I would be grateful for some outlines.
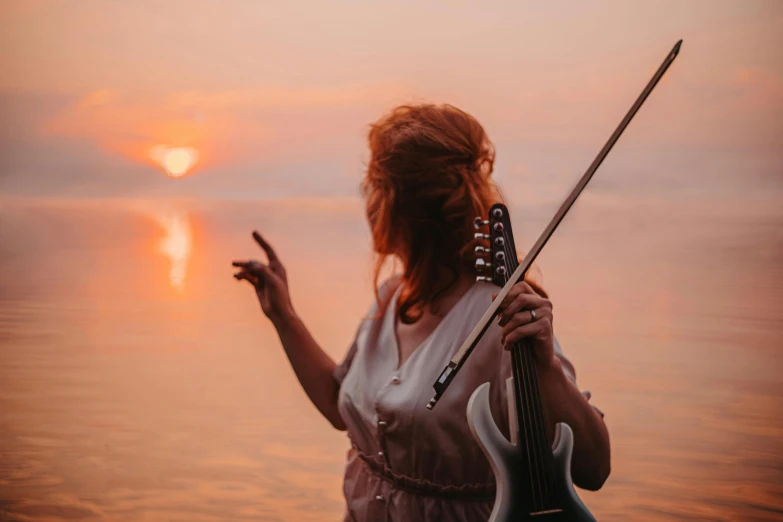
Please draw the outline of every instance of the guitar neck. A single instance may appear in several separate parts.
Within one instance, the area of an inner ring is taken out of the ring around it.
[[[539,498],[543,506],[555,509],[559,504],[559,494],[554,474],[553,456],[547,430],[548,424],[538,382],[538,376],[533,349],[528,341],[523,340],[512,344],[510,348],[511,353],[514,397],[520,454],[529,470],[529,481],[527,485],[531,498]]]
[[[510,347],[513,377],[514,402],[515,402],[520,455],[525,461],[529,472],[527,484],[531,499],[537,499],[540,510],[555,509],[559,506],[559,499],[554,472],[552,451],[547,431],[548,424],[539,387],[535,353],[528,339],[513,343]],[[490,247],[494,269],[493,281],[496,285],[506,287],[511,280],[519,276],[519,263],[508,210],[504,205],[494,205],[490,213]],[[499,293],[495,300],[498,305],[503,298]]]

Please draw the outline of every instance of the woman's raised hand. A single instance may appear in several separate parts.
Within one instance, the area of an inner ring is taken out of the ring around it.
[[[266,254],[268,264],[253,259],[244,261],[233,261],[232,265],[241,269],[233,276],[238,280],[246,280],[253,286],[264,314],[272,320],[278,319],[288,313],[293,313],[288,286],[286,271],[271,245],[255,230],[252,237],[259,244]]]

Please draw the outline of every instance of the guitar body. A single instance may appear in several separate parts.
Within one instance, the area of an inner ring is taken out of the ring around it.
[[[476,389],[469,400],[467,408],[467,419],[471,432],[488,459],[495,475],[497,484],[495,504],[488,522],[515,522],[528,520],[582,522],[597,522],[575,493],[570,472],[571,459],[574,441],[572,429],[562,422],[558,425],[553,453],[555,479],[561,490],[561,512],[532,515],[526,507],[525,497],[528,491],[516,489],[516,485],[523,484],[527,471],[520,447],[507,440],[495,423],[490,410],[489,395],[489,383],[485,383]]]

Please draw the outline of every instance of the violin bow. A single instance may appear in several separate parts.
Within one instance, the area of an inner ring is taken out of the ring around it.
[[[438,401],[490,325],[491,321],[497,316],[499,306],[514,285],[522,279],[555,230],[574,203],[628,125],[637,112],[679,53],[683,41],[679,39],[649,82],[587,170],[563,203],[518,267],[498,294],[496,298],[455,355],[441,373],[433,386],[435,394],[426,407],[431,410]]]

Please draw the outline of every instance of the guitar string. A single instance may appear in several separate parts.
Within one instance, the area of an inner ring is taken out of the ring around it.
[[[544,475],[542,482],[542,487],[546,494],[545,504],[550,504],[555,494],[555,487],[554,472],[550,445],[546,430],[546,420],[540,397],[540,390],[538,382],[537,366],[535,364],[535,356],[532,352],[533,348],[527,339],[520,343],[522,364],[526,375],[532,405],[531,412],[534,422],[533,428],[536,436],[536,446],[539,450],[538,455],[541,459],[541,464]],[[512,265],[516,257],[510,257]]]
[[[537,367],[535,363],[535,355],[529,341],[525,340],[521,343],[521,357],[523,366],[527,379],[531,402],[531,413],[534,420],[534,425],[536,444],[543,474],[542,481],[542,487],[545,492],[545,504],[550,504],[555,494],[555,486],[553,466],[551,455],[551,448],[546,431],[546,419],[543,411],[538,380]]]
[[[549,496],[550,504],[554,493],[554,484],[551,461],[551,449],[546,432],[545,416],[542,408],[542,404],[540,398],[540,389],[538,386],[538,377],[533,354],[529,343],[526,342],[524,360],[525,358],[525,365],[529,368],[528,372],[530,377],[532,388],[538,391],[538,400],[534,400],[534,414],[537,418],[538,438],[539,445],[544,449],[541,454],[542,460],[542,465],[545,476],[545,482]]]
[[[525,438],[519,442],[525,445],[526,452],[528,459],[528,472],[530,479],[530,488],[533,506],[536,512],[539,508],[539,498],[541,494],[539,491],[539,482],[536,472],[536,467],[534,463],[535,448],[533,446],[533,440],[532,433],[528,433],[531,424],[527,418],[528,413],[527,406],[523,406],[523,396],[521,388],[524,384],[524,378],[517,358],[512,351],[512,368],[515,381],[514,392],[517,405],[518,429],[520,428],[519,421],[523,425],[520,436]],[[532,450],[533,456],[530,455]],[[543,497],[541,501],[543,504]]]
[[[535,363],[535,355],[529,342],[522,342],[523,364],[528,378],[532,409],[532,413],[534,420],[534,429],[537,428],[537,442],[536,446],[540,449],[539,454],[545,478],[543,484],[549,503],[556,500],[558,494],[554,471],[554,460],[552,454],[552,449],[546,429],[546,413],[543,409],[543,405],[540,399],[541,394],[538,382],[538,372]],[[517,257],[509,257],[513,262]],[[508,267],[516,271],[516,266]]]
[[[527,412],[527,417],[529,436],[529,443],[532,447],[532,453],[533,459],[529,464],[533,469],[536,480],[535,485],[540,498],[540,504],[539,509],[543,509],[545,501],[545,487],[542,480],[540,461],[540,448],[535,436],[535,420],[533,416],[534,413],[530,401],[530,381],[521,359],[521,354],[519,351],[521,347],[518,343],[512,348],[516,354],[515,355],[520,374],[522,375],[520,393],[524,393],[526,399],[525,404]]]
[[[532,429],[536,451],[536,460],[545,505],[551,488],[547,481],[546,464],[546,453],[547,449],[541,438],[542,423],[539,406],[540,406],[540,393],[534,377],[536,370],[535,366],[531,365],[529,358],[530,350],[530,342],[526,339],[519,343],[519,358],[525,377],[530,407],[530,416],[532,423]]]
[[[541,424],[544,428],[543,434],[541,432],[542,442],[548,450],[543,454],[546,462],[545,466],[552,492],[552,500],[556,500],[558,495],[557,484],[554,474],[554,462],[551,445],[546,431],[546,413],[543,408],[543,404],[539,401],[538,405],[540,409]],[[538,390],[538,373],[533,371],[533,377],[534,385]]]
[[[536,445],[539,450],[538,453],[541,476],[542,488],[544,492],[545,502],[544,508],[546,508],[548,503],[551,487],[548,481],[548,474],[546,468],[546,446],[545,441],[541,436],[541,431],[544,427],[542,421],[540,413],[540,398],[540,394],[535,377],[536,370],[530,359],[530,345],[528,341],[521,342],[522,352],[520,358],[526,374],[528,383],[531,400],[531,411],[534,425],[534,435],[536,439]]]
[[[517,394],[521,394],[523,388],[525,397],[524,401],[527,421],[526,438],[529,434],[527,446],[531,446],[532,458],[528,464],[537,480],[531,485],[534,493],[537,489],[541,502],[541,510],[545,507],[548,490],[545,478],[540,474],[547,471],[543,469],[544,459],[540,442],[540,438],[536,436],[535,401],[528,365],[523,363],[524,354],[523,350],[527,350],[523,343],[516,343],[512,348],[512,360],[518,367],[518,372],[521,378],[520,387]],[[509,244],[512,242],[504,240],[503,252],[508,262],[513,265],[516,258],[511,255]],[[511,271],[512,266],[506,266],[507,271]]]
[[[537,473],[535,440],[532,423],[530,417],[530,411],[527,392],[523,393],[523,389],[527,387],[525,378],[516,348],[512,346],[510,352],[512,363],[512,369],[515,380],[514,392],[517,406],[518,428],[521,421],[522,427],[521,434],[524,438],[524,443],[528,459],[528,470],[530,478],[530,487],[534,510],[537,511],[540,497],[543,504],[543,496],[540,490],[540,481]],[[504,244],[503,249],[504,255],[508,256],[507,242],[504,239]],[[502,280],[507,281],[507,276],[504,275]],[[507,270],[511,267],[506,267]]]
[[[544,500],[544,493],[539,464],[540,449],[535,432],[535,426],[533,416],[534,411],[530,402],[531,398],[530,380],[522,361],[523,354],[519,351],[523,348],[516,342],[511,348],[512,361],[517,368],[519,386],[517,390],[518,402],[525,405],[524,412],[526,445],[530,448],[532,455],[528,463],[531,474],[536,476],[531,485],[531,489],[533,493],[535,510],[543,508]],[[511,256],[508,245],[510,241],[504,241],[504,253],[513,267],[515,257]],[[536,506],[536,492],[540,498],[541,507]],[[508,271],[512,266],[507,266]]]
[[[544,504],[550,504],[556,495],[556,483],[554,475],[553,456],[546,429],[546,417],[540,397],[540,391],[538,383],[537,367],[531,358],[536,356],[532,352],[532,348],[528,342],[522,342],[518,350],[522,350],[520,363],[526,376],[525,383],[532,404],[530,410],[533,421],[531,428],[534,433],[535,440],[534,453],[539,458],[544,475],[541,482],[545,500]],[[512,266],[505,267],[512,272],[519,265],[514,263],[516,257],[511,255],[511,241],[504,241],[504,252]]]

